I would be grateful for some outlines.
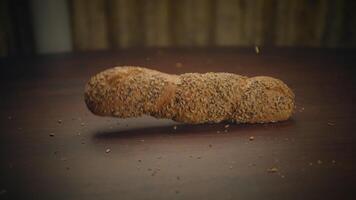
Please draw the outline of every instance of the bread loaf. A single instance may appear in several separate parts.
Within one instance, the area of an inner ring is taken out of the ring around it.
[[[145,68],[124,66],[125,67],[117,67],[106,70],[92,77],[87,84],[85,88],[85,101],[88,107],[94,114],[102,116],[110,116],[122,118],[137,117],[143,115],[149,115],[159,118],[168,118],[179,122],[195,124],[200,123],[217,123],[223,121],[233,121],[239,123],[262,123],[286,120],[291,117],[294,109],[294,94],[291,89],[281,81],[272,77],[260,76],[250,78],[230,73],[215,73],[211,72],[203,74],[197,73],[187,73],[179,75],[172,75]]]

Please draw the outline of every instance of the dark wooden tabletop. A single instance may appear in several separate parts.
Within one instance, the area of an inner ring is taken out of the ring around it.
[[[355,103],[356,98],[355,50],[291,49],[262,49],[258,55],[252,49],[164,49],[132,50],[113,52],[97,52],[40,56],[33,58],[9,58],[0,60],[1,69],[0,128],[0,199],[194,199],[355,199],[356,158]],[[281,79],[293,89],[296,95],[297,109],[292,119],[281,123],[249,125],[233,124],[226,128],[225,123],[217,124],[190,125],[178,124],[168,120],[159,120],[149,117],[126,119],[103,118],[92,115],[87,109],[83,100],[83,88],[89,77],[102,70],[117,65],[133,65],[144,66],[170,73],[221,71],[237,73],[248,76],[267,75]]]

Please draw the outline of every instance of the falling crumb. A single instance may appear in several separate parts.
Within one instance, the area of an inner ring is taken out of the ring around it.
[[[256,45],[254,49],[255,49],[256,54],[259,54],[260,50],[258,46]]]
[[[249,138],[250,141],[253,141],[254,139],[253,135],[252,137],[251,135]]]
[[[302,107],[299,109],[299,112],[303,112],[305,109],[306,108]]]
[[[331,163],[336,164],[336,161],[334,160],[331,161],[333,162]]]
[[[54,137],[55,135],[55,133],[50,133],[49,135],[50,137]]]
[[[322,161],[320,160],[317,161],[318,164],[322,164]]]
[[[62,120],[60,120],[56,121],[60,124],[62,123]]]
[[[311,162],[308,164],[311,166],[314,164]]]
[[[210,149],[212,146],[212,144],[209,144]]]
[[[229,169],[232,169],[233,167],[234,166],[230,166]]]
[[[85,126],[85,123],[83,122],[82,121],[81,126]]]
[[[176,130],[177,128],[177,126],[173,126],[173,129]]]
[[[178,62],[177,62],[175,66],[178,68],[180,68],[184,65],[182,63]]]
[[[224,130],[225,133],[229,132],[227,131],[229,130]]]
[[[82,134],[79,132],[76,134],[79,136]]]
[[[220,133],[220,131],[217,131],[217,133]]]
[[[139,141],[143,142],[146,140],[142,139]]]
[[[180,177],[178,176],[175,178],[178,180],[180,180]]]
[[[266,172],[270,173],[274,173],[278,172],[278,169],[275,167],[271,168],[266,170],[268,171]]]
[[[336,124],[331,122],[330,122],[326,123],[330,126],[334,126]]]
[[[108,148],[108,150],[107,148],[105,152],[107,153],[111,152],[111,149]]]
[[[228,128],[229,128],[230,125],[228,124],[223,127]]]
[[[283,175],[280,176],[281,178],[285,178],[285,176]]]

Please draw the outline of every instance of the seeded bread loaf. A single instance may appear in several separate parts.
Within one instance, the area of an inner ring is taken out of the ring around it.
[[[286,120],[292,115],[294,108],[294,95],[291,89],[281,81],[271,77],[263,76],[254,77],[250,78],[230,73],[213,73],[211,72],[203,74],[195,73],[189,73],[178,75],[172,75],[145,68],[124,66],[125,67],[117,67],[106,70],[92,77],[87,84],[85,90],[85,101],[89,109],[95,114],[102,116],[110,116],[122,118],[137,117],[143,115],[149,115],[159,118],[168,118],[179,122],[195,124],[198,123],[217,123],[223,121],[233,121],[239,123],[262,123]]]

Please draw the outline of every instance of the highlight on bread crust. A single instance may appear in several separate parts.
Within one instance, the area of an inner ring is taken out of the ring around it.
[[[140,67],[122,66],[124,67],[115,67],[101,72],[90,79],[85,88],[85,101],[90,111],[97,115],[123,118],[136,117],[144,115],[149,115],[159,118],[168,118],[179,122],[195,124],[200,123],[217,123],[223,121],[233,121],[239,123],[265,123],[286,120],[291,117],[294,109],[294,94],[290,88],[280,80],[271,77],[263,76],[259,76],[250,78],[243,76],[230,73],[217,73],[209,72],[204,74],[196,73],[187,73],[179,75],[172,75],[149,69]]]

